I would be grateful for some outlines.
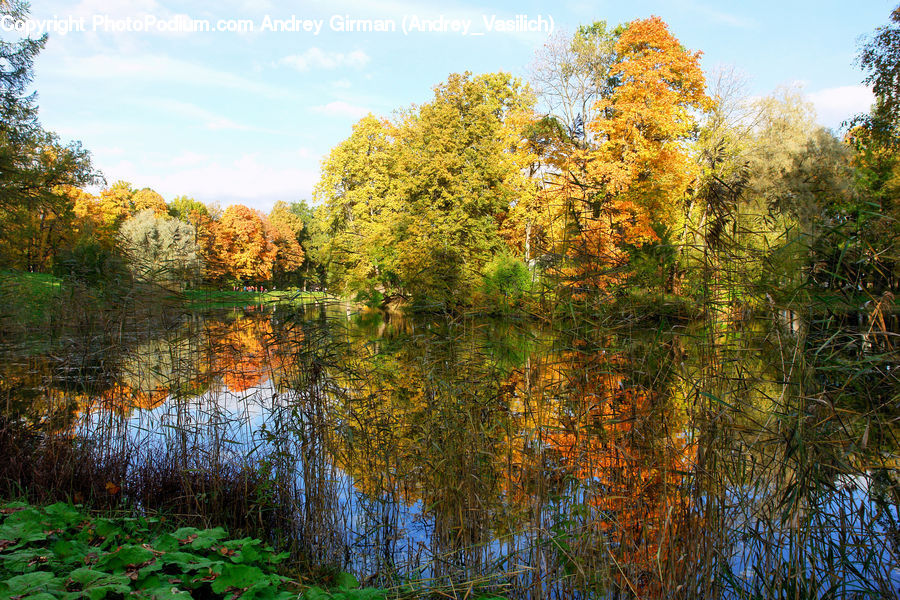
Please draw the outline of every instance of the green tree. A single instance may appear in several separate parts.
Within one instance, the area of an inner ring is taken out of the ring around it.
[[[324,260],[328,265],[332,286],[341,292],[378,291],[385,294],[398,291],[399,283],[396,264],[396,228],[403,203],[397,192],[397,155],[401,151],[395,140],[396,130],[393,124],[370,115],[355,124],[350,137],[333,149],[323,165],[322,176],[314,191],[314,197],[323,204],[324,229],[330,235],[324,249]]]
[[[487,296],[507,306],[520,300],[531,284],[531,274],[524,262],[507,253],[503,253],[498,255],[486,264],[483,270],[484,279],[482,289]]]
[[[302,268],[301,280],[304,291],[309,290],[311,286],[322,287],[326,285],[327,271],[325,265],[324,250],[328,237],[324,227],[324,217],[319,216],[320,211],[323,207],[314,208],[309,205],[305,199],[298,202],[291,203],[290,209],[303,223],[303,227],[299,234],[298,239],[304,254],[304,262]]]
[[[863,82],[872,86],[876,99],[876,103],[871,113],[858,118],[856,122],[877,133],[884,141],[897,142],[897,127],[900,122],[900,6],[892,11],[890,24],[878,28],[873,36],[861,47],[858,59],[859,64],[867,74]]]
[[[407,117],[400,127],[397,168],[404,175],[397,183],[397,192],[404,205],[396,230],[399,275],[405,289],[410,295],[442,304],[451,304],[466,298],[478,286],[485,263],[507,246],[500,233],[512,205],[520,198],[532,192],[533,182],[527,177],[526,168],[531,157],[524,151],[523,130],[532,119],[533,96],[528,87],[509,74],[497,73],[476,76],[467,73],[453,75],[435,89],[435,99]]]
[[[898,152],[900,148],[900,6],[892,12],[889,24],[879,28],[860,49],[859,63],[867,73],[864,82],[872,86],[876,99],[870,112],[855,119],[847,140],[855,151],[854,162],[857,183],[862,197],[857,210],[846,218],[858,223],[859,236],[852,236],[865,252],[868,275],[865,284],[900,292],[900,278],[897,274],[900,261],[895,241],[900,235],[900,164]]]
[[[186,285],[196,283],[201,276],[202,266],[193,227],[174,218],[157,216],[153,208],[147,208],[124,222],[119,233],[119,238],[136,280],[156,283],[169,288],[182,288]]]
[[[209,216],[209,209],[205,204],[185,195],[174,198],[168,205],[168,214],[173,217],[190,224],[194,225],[195,215],[200,215]]]
[[[325,229],[331,235],[325,253],[332,282],[343,292],[362,292],[365,296],[398,294],[444,306],[463,301],[479,286],[483,265],[507,244],[500,233],[512,207],[524,196],[532,193],[533,183],[526,174],[528,162],[523,133],[526,124],[532,120],[533,95],[520,81],[505,73],[474,76],[468,73],[451,75],[448,81],[436,87],[433,101],[405,113],[394,123],[368,116],[357,123],[350,137],[332,151],[323,166],[322,178],[316,188],[316,199],[323,204]]]

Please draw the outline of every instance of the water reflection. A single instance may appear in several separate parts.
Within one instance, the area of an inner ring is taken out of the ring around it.
[[[290,471],[295,522],[321,559],[342,562],[373,583],[390,584],[396,576],[426,578],[436,582],[488,580],[509,585],[513,593],[536,598],[591,595],[670,596],[677,589],[717,596],[764,590],[769,573],[802,564],[814,575],[839,572],[846,587],[870,576],[860,565],[883,570],[883,582],[895,580],[896,548],[890,541],[871,553],[844,554],[844,571],[835,570],[826,551],[848,536],[896,531],[897,513],[866,476],[848,479],[846,462],[896,456],[885,432],[865,434],[879,439],[878,448],[850,447],[848,430],[862,426],[847,413],[840,423],[832,395],[834,370],[821,373],[783,342],[795,340],[774,318],[711,334],[703,327],[564,330],[523,322],[458,318],[406,318],[374,312],[349,313],[345,306],[309,306],[189,315],[165,331],[135,332],[128,346],[110,347],[84,366],[48,357],[6,358],[0,381],[8,412],[52,429],[143,449],[180,447],[182,455],[208,453],[219,463],[259,457]],[[896,374],[883,359],[867,388],[888,395],[896,391]],[[883,463],[881,490],[893,490],[894,470]]]

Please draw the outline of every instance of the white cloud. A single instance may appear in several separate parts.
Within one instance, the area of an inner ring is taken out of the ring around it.
[[[173,156],[168,162],[171,167],[178,168],[201,165],[210,160],[210,156],[206,154],[203,154],[191,151],[183,151],[177,155]]]
[[[218,202],[224,205],[236,203],[241,203],[267,212],[276,200],[293,201],[311,197],[311,192],[319,176],[318,169],[299,166],[277,165],[256,154],[244,154],[233,160],[208,160],[203,156],[188,152],[180,156],[183,161],[172,159],[153,165],[138,166],[127,160],[116,164],[102,165],[104,172],[114,174],[115,179],[123,179],[141,187],[148,186],[160,193],[167,199],[186,194],[207,203]]]
[[[163,82],[209,88],[226,88],[269,97],[283,97],[289,94],[280,88],[245,78],[235,74],[210,68],[200,64],[160,55],[146,55],[124,56],[96,55],[85,57],[65,56],[60,66],[50,68],[66,78],[82,82],[86,80],[113,80],[127,83],[132,80]]]
[[[360,118],[373,111],[365,107],[338,100],[323,105],[311,107],[311,111],[332,116],[345,117],[356,119]]]
[[[836,129],[840,127],[842,122],[857,114],[869,112],[874,100],[874,95],[868,87],[861,85],[852,85],[825,89],[807,94],[807,98],[812,102],[815,107],[819,122],[828,127]]]
[[[259,128],[236,122],[228,118],[193,104],[169,99],[155,99],[146,103],[147,106],[164,110],[201,122],[206,129],[217,131],[223,130],[244,131],[260,131]]]
[[[361,68],[370,62],[370,58],[363,50],[355,50],[348,53],[324,51],[316,47],[312,47],[302,54],[292,55],[282,58],[279,63],[293,68],[299,71],[305,71],[313,69],[325,69],[329,70],[348,67],[353,68]]]

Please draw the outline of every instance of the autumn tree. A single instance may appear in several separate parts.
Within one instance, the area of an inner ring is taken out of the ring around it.
[[[615,47],[617,61],[609,71],[615,83],[610,95],[597,102],[597,117],[586,125],[597,139],[597,148],[589,153],[587,171],[593,193],[575,209],[576,236],[569,249],[577,293],[583,294],[590,288],[605,288],[609,283],[620,281],[629,259],[628,249],[658,240],[660,231],[673,227],[681,217],[688,188],[696,180],[697,168],[686,146],[696,128],[694,112],[708,109],[712,103],[705,93],[705,80],[699,64],[700,53],[687,52],[669,31],[665,23],[657,17],[631,22],[618,38]]]
[[[133,216],[140,212],[149,209],[153,211],[156,216],[163,217],[168,215],[169,209],[164,199],[160,194],[149,188],[144,188],[134,192],[131,197],[129,208],[129,214]]]
[[[99,208],[102,215],[105,227],[109,231],[114,232],[118,230],[119,226],[132,214],[132,201],[135,191],[130,183],[125,181],[119,180],[101,191],[99,202]]]
[[[103,223],[103,218],[100,209],[99,202],[99,198],[83,189],[77,188],[73,186],[64,186],[60,188],[60,193],[67,195],[72,205],[75,218],[75,234],[79,237],[91,237],[95,236],[98,229],[102,227]]]
[[[77,143],[63,144],[54,133],[45,131],[39,124],[35,94],[27,92],[32,79],[34,59],[48,40],[45,35],[36,39],[0,40],[0,226],[3,230],[5,244],[0,244],[0,260],[7,266],[31,270],[47,270],[52,262],[52,255],[59,250],[55,242],[71,220],[71,206],[64,195],[56,192],[57,186],[81,186],[95,182],[98,177],[91,165],[89,154]],[[16,21],[28,18],[28,3],[17,0],[0,1],[0,17]]]
[[[567,244],[573,233],[573,215],[594,194],[587,172],[590,153],[597,148],[595,134],[586,125],[596,118],[598,101],[609,95],[615,82],[610,71],[616,60],[615,44],[624,27],[608,28],[605,22],[596,22],[591,25],[579,27],[572,35],[560,31],[538,51],[531,69],[531,78],[540,95],[539,106],[545,113],[523,129],[530,163],[528,173],[538,185],[534,195],[524,197],[515,203],[504,226],[504,235],[512,246],[528,261],[542,272],[555,273],[560,258],[568,253]]]
[[[393,122],[369,116],[357,122],[350,137],[332,151],[326,160],[315,195],[323,205],[324,229],[331,236],[325,250],[332,282],[342,291],[356,292],[374,302],[387,295],[396,294],[445,306],[465,299],[481,283],[483,266],[493,255],[508,247],[501,232],[513,206],[534,192],[533,182],[528,178],[522,133],[531,118],[532,94],[519,80],[502,73],[474,76],[455,74],[436,88],[433,101],[409,110]]]
[[[854,118],[846,140],[854,152],[854,164],[857,182],[863,196],[860,208],[849,215],[848,219],[857,223],[859,235],[852,235],[853,245],[866,250],[870,283],[881,288],[886,287],[896,293],[900,288],[900,278],[897,274],[900,263],[895,241],[900,235],[900,127],[900,6],[892,12],[889,24],[881,27],[862,45],[858,58],[859,63],[866,73],[864,83],[871,85],[875,96],[875,102],[869,113]]]
[[[613,82],[610,70],[615,62],[615,42],[623,27],[609,29],[605,21],[599,21],[587,26],[580,26],[573,35],[561,30],[549,39],[538,51],[531,67],[531,78],[549,115],[563,126],[567,137],[582,140],[588,132],[584,126],[596,118],[597,102],[609,95]]]
[[[855,122],[879,137],[882,143],[895,144],[898,140],[898,125],[900,125],[900,6],[892,12],[889,24],[881,27],[861,47],[858,59],[860,65],[867,74],[863,81],[872,88],[876,98],[876,103],[871,113],[856,117]]]
[[[287,203],[278,200],[267,217],[271,232],[272,241],[276,248],[276,253],[273,265],[272,280],[279,285],[283,285],[291,281],[293,276],[300,270],[304,262],[304,253],[299,241],[304,228],[304,223],[300,216],[292,211]]]
[[[213,242],[210,252],[211,259],[208,268],[208,277],[215,281],[223,281],[227,279],[257,283],[271,280],[272,269],[278,250],[273,241],[270,228],[266,223],[264,215],[243,205],[230,205],[213,227]]]
[[[435,90],[434,100],[407,117],[401,128],[397,169],[404,175],[398,183],[398,194],[404,201],[404,209],[397,232],[398,272],[407,291],[416,298],[430,297],[442,303],[459,301],[480,284],[482,270],[487,261],[507,246],[499,233],[512,204],[532,190],[533,182],[526,177],[522,132],[531,115],[534,98],[529,88],[505,72],[476,76],[454,74]]]
[[[395,228],[404,205],[397,191],[397,156],[400,150],[395,140],[396,128],[390,122],[368,115],[355,124],[350,137],[333,149],[323,165],[321,178],[314,191],[314,197],[323,204],[323,228],[328,236],[324,249],[324,260],[329,266],[333,286],[342,291],[388,294],[397,291],[399,283],[395,242]]]
[[[98,197],[82,189],[71,186],[59,186],[57,193],[64,195],[72,208],[72,220],[66,224],[67,233],[60,242],[53,257],[52,272],[56,275],[98,289],[117,289],[120,283],[130,280],[130,275],[116,239],[117,232],[107,229],[104,220]]]
[[[216,260],[213,250],[214,242],[214,224],[221,210],[216,206],[211,207],[189,196],[184,195],[174,198],[168,205],[168,215],[192,226],[194,230],[195,240],[203,263],[215,273],[216,268],[212,266]]]
[[[47,39],[46,34],[39,39],[25,38],[13,41],[0,40],[0,210],[9,213],[19,210],[56,211],[59,197],[53,194],[53,187],[60,185],[81,185],[93,183],[97,177],[91,166],[89,154],[77,143],[62,144],[55,134],[43,130],[38,120],[35,94],[27,92],[32,79],[34,59],[43,48]],[[0,1],[0,17],[21,20],[28,19],[28,3],[18,0]]]

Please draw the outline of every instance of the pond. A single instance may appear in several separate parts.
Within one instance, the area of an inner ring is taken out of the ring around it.
[[[800,585],[805,596],[894,595],[900,585],[895,432],[897,355],[857,331],[832,332],[827,324],[778,316],[694,323],[577,321],[578,325],[446,315],[410,316],[356,310],[341,303],[300,306],[259,306],[179,315],[165,322],[132,323],[118,339],[71,340],[60,350],[24,353],[11,346],[3,350],[0,390],[8,415],[127,454],[132,467],[165,457],[187,470],[231,466],[255,470],[279,482],[273,497],[283,503],[310,559],[347,568],[369,583],[385,586],[412,581],[435,586],[483,585],[529,598],[702,596],[737,597]]]

